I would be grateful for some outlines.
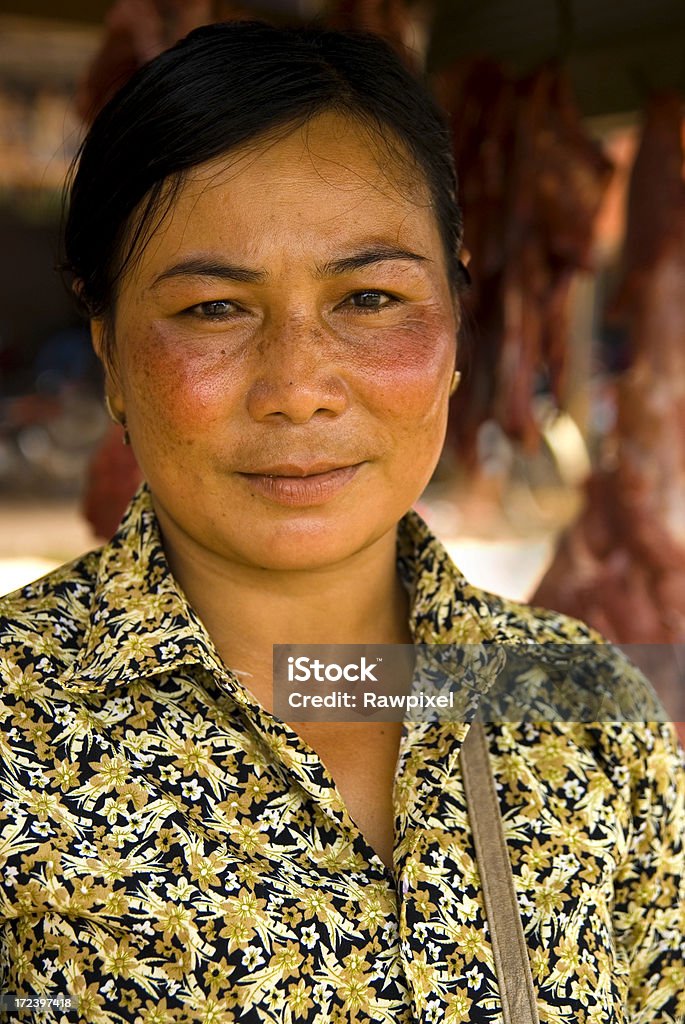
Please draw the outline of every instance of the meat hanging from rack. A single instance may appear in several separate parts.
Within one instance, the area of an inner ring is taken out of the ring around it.
[[[423,67],[428,46],[435,5],[427,0],[336,0],[329,13],[328,22],[333,28],[369,32],[379,35],[391,43],[410,67],[417,71]]]
[[[115,0],[105,19],[102,43],[79,86],[75,100],[78,113],[86,123],[90,123],[99,110],[139,67],[197,27],[214,22],[247,16],[248,12],[238,4],[225,0]]]
[[[578,519],[562,536],[555,556],[532,601],[583,618],[601,630],[609,639],[621,643],[685,643],[685,182],[683,178],[683,97],[669,92],[654,97],[648,105],[641,140],[631,176],[622,281],[609,315],[626,326],[631,345],[631,363],[618,382],[616,428],[605,459],[586,484],[585,505]]]
[[[567,338],[566,303],[574,272],[590,268],[594,223],[612,172],[611,162],[585,131],[565,74],[558,66],[546,65],[523,81],[515,81],[492,61],[477,60],[459,65],[440,77],[437,94],[450,114],[465,227],[465,245],[471,256],[472,293],[464,299],[471,338],[466,356],[464,385],[452,403],[448,442],[459,460],[474,467],[478,429],[485,421],[495,419],[509,436],[534,451],[540,439],[532,405],[539,379],[544,380],[558,403],[563,404]]]

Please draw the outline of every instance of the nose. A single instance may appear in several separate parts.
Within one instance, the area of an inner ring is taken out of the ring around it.
[[[319,416],[333,417],[342,414],[348,403],[348,393],[332,350],[332,340],[323,326],[307,317],[294,315],[265,327],[255,354],[255,372],[247,396],[248,411],[253,419],[260,421],[281,419],[300,424]]]

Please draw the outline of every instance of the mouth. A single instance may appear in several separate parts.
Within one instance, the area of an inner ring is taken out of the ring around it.
[[[283,506],[298,507],[315,506],[324,504],[340,493],[354,478],[364,463],[346,464],[321,462],[308,464],[281,464],[265,467],[257,471],[244,472],[237,474],[244,479],[251,493]]]
[[[242,473],[241,475],[251,477],[255,476],[271,478],[306,478],[325,475],[329,473],[351,468],[355,464],[326,462],[305,464],[286,463],[280,464],[261,469],[257,469]]]

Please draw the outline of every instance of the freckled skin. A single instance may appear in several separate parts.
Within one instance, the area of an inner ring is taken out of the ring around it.
[[[386,150],[372,145],[367,132],[339,115],[325,114],[278,141],[263,142],[194,169],[168,216],[120,287],[114,318],[114,360],[108,375],[111,404],[126,418],[135,453],[151,487],[167,546],[229,565],[280,572],[340,565],[379,545],[391,555],[397,522],[427,484],[441,451],[446,425],[449,385],[455,359],[457,318],[438,229],[423,183],[405,188],[406,168],[390,167]],[[281,462],[325,460],[340,464],[363,463],[353,480],[327,503],[304,508],[285,507],[257,493],[241,475]],[[178,275],[155,284],[158,275],[183,259],[200,255],[267,272],[260,284]],[[404,247],[427,258],[422,262],[390,260],[335,276],[318,274],[320,266],[377,242]],[[365,312],[350,297],[361,292],[382,292],[379,312]],[[218,319],[196,312],[199,303],[232,303],[230,318]],[[103,324],[93,322],[95,344],[102,347]]]

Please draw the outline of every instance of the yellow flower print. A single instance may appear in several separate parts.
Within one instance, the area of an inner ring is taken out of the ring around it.
[[[555,965],[555,970],[563,978],[576,971],[580,962],[580,951],[576,941],[569,938],[562,938],[558,944],[554,948],[554,952],[558,959]]]
[[[281,918],[284,924],[289,927],[294,928],[302,921],[302,914],[295,906],[287,906],[282,909]]]
[[[333,902],[331,895],[320,889],[311,888],[306,890],[300,897],[298,901],[298,905],[302,911],[303,917],[305,921],[315,918],[320,922],[325,923],[334,915]]]
[[[414,897],[417,911],[422,914],[425,920],[430,919],[435,913],[437,908],[435,904],[430,901],[430,894],[424,890],[419,890]]]
[[[288,993],[286,999],[288,1005],[294,1018],[298,1018],[305,1017],[314,1004],[310,996],[311,988],[305,983],[304,979],[300,979],[297,984],[288,986]]]
[[[137,963],[137,950],[132,947],[128,937],[123,937],[119,943],[113,937],[109,936],[104,941],[102,953],[103,971],[115,978],[120,977],[127,978],[139,970]]]
[[[27,807],[30,813],[35,816],[39,822],[46,822],[48,819],[60,822],[68,812],[61,802],[59,796],[55,793],[50,793],[44,790],[42,791],[29,791],[27,802]]]
[[[39,693],[43,686],[43,673],[37,671],[32,663],[22,670],[17,664],[7,663],[6,675],[8,693],[15,695],[23,700],[30,700]]]
[[[434,990],[435,969],[432,963],[428,963],[426,951],[422,951],[417,955],[412,957],[407,966],[406,970],[414,991],[422,999]]]
[[[472,926],[459,926],[454,929],[453,936],[455,942],[467,961],[475,959],[484,963],[490,958],[484,934],[479,928]]]
[[[171,829],[165,828],[161,828],[155,838],[155,845],[160,852],[168,852],[177,840],[175,833]]]
[[[126,894],[126,887],[121,887],[107,893],[103,903],[103,908],[107,914],[115,917],[125,915],[129,909],[129,900]]]
[[[543,844],[534,836],[529,847],[520,857],[521,862],[529,868],[531,872],[539,877],[540,872],[546,870],[550,865],[552,861],[552,852],[547,844]]]
[[[225,987],[231,974],[236,970],[235,966],[230,965],[224,956],[221,959],[210,964],[204,974],[205,985],[208,985],[211,991],[215,991],[220,986]]]
[[[104,999],[99,993],[99,982],[94,982],[86,986],[84,978],[77,975],[74,979],[72,986],[72,992],[78,1000],[79,1010],[79,1015],[83,1020],[97,1024],[102,1018],[102,1012],[104,1004]]]
[[[59,759],[55,761],[55,767],[46,772],[47,777],[52,779],[54,785],[60,788],[62,792],[66,792],[73,788],[79,787],[80,781],[79,767],[71,761]]]
[[[175,1013],[168,1007],[166,997],[157,1002],[157,1001],[146,1000],[144,1008],[135,1019],[135,1024],[172,1024],[177,1018]]]
[[[464,1024],[470,1019],[470,1010],[473,1000],[469,997],[467,988],[459,988],[448,996],[447,1005],[444,1018],[444,1024]]]
[[[164,903],[156,908],[155,917],[152,922],[153,929],[162,932],[164,940],[168,942],[177,937],[182,941],[186,941],[190,933],[195,930],[194,924],[195,912],[194,908],[185,906],[175,903]]]
[[[257,898],[254,893],[248,890],[242,890],[237,897],[229,897],[224,901],[222,908],[226,923],[219,933],[220,937],[229,939],[229,952],[237,948],[244,948],[250,941],[256,932],[257,924],[264,920],[264,908],[266,904],[266,900]]]
[[[375,895],[363,901],[361,906],[358,911],[358,922],[361,927],[371,935],[375,936],[378,930],[382,928],[387,921],[390,910],[387,904],[387,899]]]
[[[93,876],[77,877],[66,880],[65,885],[59,887],[54,894],[55,907],[64,915],[77,915],[90,910],[101,903],[106,898],[108,891],[106,887],[96,885]]]
[[[152,701],[135,700],[135,713],[128,720],[128,725],[133,729],[139,730],[143,731],[154,719],[156,714]],[[134,696],[133,687],[131,691],[131,696]]]
[[[35,748],[37,756],[42,759],[47,756],[48,749],[48,741],[52,728],[52,724],[41,716],[37,721],[33,721],[32,713],[28,712],[22,724],[24,730],[26,743]]]
[[[344,969],[337,974],[337,993],[339,998],[343,1000],[344,1006],[348,1014],[355,1015],[360,1011],[367,1011],[370,1002],[375,997],[376,989],[368,983],[365,975],[360,976],[355,970]]]
[[[138,1009],[141,1005],[141,1001],[139,997],[133,989],[124,989],[119,996],[119,1001],[122,1007],[129,1011],[129,1013]]]
[[[303,960],[303,956],[297,942],[288,940],[285,944],[276,948],[268,963],[267,968],[269,973],[273,972],[277,975],[284,979],[289,977],[298,975]]]
[[[181,768],[184,778],[195,774],[205,777],[210,777],[213,767],[211,756],[211,749],[196,743],[191,739],[186,739],[182,742],[177,742],[172,745],[176,755],[173,764]]]
[[[106,792],[125,784],[129,774],[129,764],[126,758],[118,754],[111,756],[105,753],[99,762],[89,762],[89,767],[94,771],[89,780],[89,787],[96,790],[101,789]]]
[[[541,882],[536,894],[536,904],[541,918],[545,918],[562,909],[564,904],[572,898],[566,887],[566,878],[558,872]]]
[[[205,893],[211,886],[220,886],[220,873],[224,870],[225,866],[224,859],[214,852],[207,856],[199,856],[195,854],[191,855],[188,867],[191,878],[196,881],[200,889]]]
[[[531,968],[534,979],[538,981],[542,981],[546,977],[549,972],[548,962],[549,960],[549,950],[545,948],[539,947],[530,952]]]
[[[231,823],[231,838],[235,842],[247,853],[253,854],[257,851],[267,846],[269,841],[267,836],[262,830],[259,824],[256,824],[245,818],[236,823]]]

